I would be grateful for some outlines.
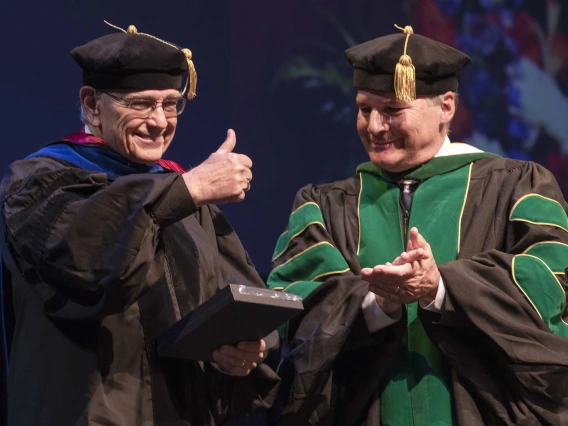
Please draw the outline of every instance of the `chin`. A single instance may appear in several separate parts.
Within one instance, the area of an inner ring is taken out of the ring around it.
[[[162,158],[162,150],[153,150],[151,151],[145,150],[145,152],[134,152],[130,159],[135,162],[148,165],[152,165]]]
[[[371,152],[369,155],[371,163],[377,167],[384,169],[388,171],[394,171],[397,167],[401,167],[397,159],[391,159],[387,157],[383,154],[379,156],[377,153]]]

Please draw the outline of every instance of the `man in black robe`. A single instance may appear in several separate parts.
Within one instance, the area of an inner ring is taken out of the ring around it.
[[[409,26],[403,32],[374,39],[345,51],[346,58],[353,67],[358,106],[357,129],[371,162],[358,166],[356,176],[335,183],[307,186],[298,191],[288,226],[277,242],[268,286],[304,296],[305,313],[289,322],[282,333],[290,348],[278,371],[287,389],[283,401],[283,424],[336,425],[568,425],[568,316],[566,306],[568,254],[568,207],[551,172],[536,164],[502,158],[461,143],[450,143],[447,135],[457,102],[457,72],[471,61],[464,53],[414,33]]]
[[[8,422],[9,426],[66,425],[215,425],[236,417],[250,415],[256,408],[269,406],[280,379],[261,361],[277,342],[276,338],[224,346],[214,351],[212,363],[158,357],[155,338],[229,283],[264,286],[232,227],[214,204],[242,201],[252,178],[250,158],[233,152],[237,138],[231,129],[220,148],[202,164],[185,173],[177,163],[161,159],[174,137],[178,117],[187,101],[195,95],[196,74],[190,51],[136,30],[132,25],[127,31],[102,36],[70,52],[83,71],[84,85],[79,92],[85,128],[10,165],[1,187],[2,225],[3,288],[12,289],[15,324],[10,356],[8,392]],[[184,90],[180,90],[185,71],[188,75]]]

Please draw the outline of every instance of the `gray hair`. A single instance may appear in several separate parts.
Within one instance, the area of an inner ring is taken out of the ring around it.
[[[442,95],[437,95],[426,97],[427,102],[431,104],[432,105],[439,105],[443,102],[444,94],[440,94]],[[455,91],[451,93],[455,94],[454,95],[454,100],[455,110],[457,110],[459,101],[459,92]],[[449,135],[451,131],[451,122],[452,120],[446,124],[446,134]],[[454,116],[455,118],[455,113]]]

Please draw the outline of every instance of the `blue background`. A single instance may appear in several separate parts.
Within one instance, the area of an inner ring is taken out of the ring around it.
[[[3,6],[1,33],[2,63],[0,78],[4,137],[0,169],[49,143],[80,129],[78,97],[82,74],[68,53],[74,47],[115,30],[103,24],[103,18],[124,29],[129,25],[192,50],[198,77],[197,95],[180,118],[174,143],[165,157],[187,166],[196,166],[221,144],[229,127],[237,132],[237,152],[249,155],[254,163],[252,189],[243,203],[222,206],[264,278],[270,270],[270,259],[278,235],[284,230],[295,192],[303,185],[342,179],[354,173],[356,163],[367,161],[355,128],[354,90],[350,86],[351,72],[342,52],[353,44],[396,31],[392,24],[413,25],[417,33],[441,39],[471,54],[474,64],[461,79],[462,117],[455,119],[453,139],[479,144],[481,148],[517,158],[531,158],[552,168],[566,191],[568,162],[566,144],[568,133],[562,141],[543,130],[547,125],[510,114],[511,108],[559,101],[552,115],[561,113],[568,89],[567,4],[563,1],[475,0],[403,0],[398,2],[371,0],[347,0],[267,2],[258,0],[242,1],[150,0],[90,1],[69,0],[45,2],[11,2]],[[528,58],[554,82],[557,96],[529,99],[516,88],[507,70],[517,65],[520,58]],[[525,21],[540,27],[550,50],[538,45],[536,32]],[[553,61],[542,59],[549,50],[555,54]],[[557,123],[568,117],[544,117]]]

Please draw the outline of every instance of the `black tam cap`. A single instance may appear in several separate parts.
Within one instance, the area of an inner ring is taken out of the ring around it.
[[[396,93],[398,100],[413,100],[418,95],[435,95],[457,90],[458,86],[456,72],[470,63],[471,59],[465,54],[451,47],[423,36],[415,35],[411,27],[407,26],[403,29],[404,33],[387,35],[355,46],[345,51],[345,56],[354,69],[353,85],[357,88],[373,90],[390,93]]]
[[[102,90],[121,89],[131,90],[168,89],[176,89],[180,91],[183,73],[188,70],[188,80],[183,92],[189,87],[188,98],[194,98],[197,79],[190,49],[182,49],[171,43],[150,35],[138,32],[132,24],[127,31],[117,28],[123,32],[102,36],[72,50],[71,55],[83,70],[83,84]]]

